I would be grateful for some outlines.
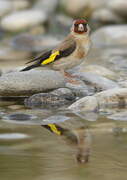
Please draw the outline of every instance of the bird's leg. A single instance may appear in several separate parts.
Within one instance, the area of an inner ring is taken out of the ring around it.
[[[64,75],[64,76],[67,81],[68,82],[74,84],[79,84],[81,83],[77,80],[73,78],[75,78],[77,77],[70,74],[71,73],[65,72],[63,69],[59,71]]]
[[[69,73],[64,71],[64,75],[69,78],[75,78],[77,77]]]

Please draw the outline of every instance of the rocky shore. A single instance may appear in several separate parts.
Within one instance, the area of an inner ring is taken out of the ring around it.
[[[2,64],[0,72],[0,96],[6,98],[12,97],[19,98],[24,97],[24,104],[26,108],[54,109],[53,108],[64,108],[75,113],[84,112],[101,112],[102,109],[109,107],[126,107],[127,103],[127,80],[126,76],[127,64],[127,55],[126,51],[127,41],[127,25],[125,24],[127,16],[126,9],[127,4],[125,0],[104,1],[97,0],[96,4],[94,0],[73,0],[60,0],[44,0],[30,1],[28,0],[16,1],[5,0],[0,2],[1,11],[0,12],[0,28],[1,26],[0,35],[1,39],[0,50],[0,63]],[[59,72],[41,68],[27,72],[20,72],[27,60],[32,58],[45,49],[56,45],[68,32],[73,19],[79,17],[88,19],[91,29],[91,34],[92,46],[88,56],[81,65],[70,70],[71,74],[76,76],[77,84],[67,82],[64,76]],[[71,6],[74,1],[74,7]]]

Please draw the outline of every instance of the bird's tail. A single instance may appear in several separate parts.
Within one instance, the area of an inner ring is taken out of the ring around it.
[[[26,71],[30,70],[39,66],[38,64],[35,64],[28,66],[21,70],[20,71],[20,72],[25,71]]]

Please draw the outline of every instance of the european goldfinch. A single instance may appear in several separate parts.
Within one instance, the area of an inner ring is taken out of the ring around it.
[[[83,61],[87,54],[90,48],[90,41],[89,34],[90,30],[89,25],[88,25],[86,20],[82,19],[79,19],[74,21],[69,35],[59,44],[54,48],[46,51],[36,58],[31,61],[27,62],[29,63],[33,63],[33,64],[21,70],[21,71],[25,71],[41,66],[47,66],[51,67],[51,69],[55,70],[59,70],[63,72],[68,69],[70,69],[78,65]]]

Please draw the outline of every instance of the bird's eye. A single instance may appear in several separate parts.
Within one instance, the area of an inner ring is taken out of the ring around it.
[[[84,25],[85,28],[87,25],[87,23],[82,24]]]
[[[79,24],[75,24],[75,27],[78,27]]]

